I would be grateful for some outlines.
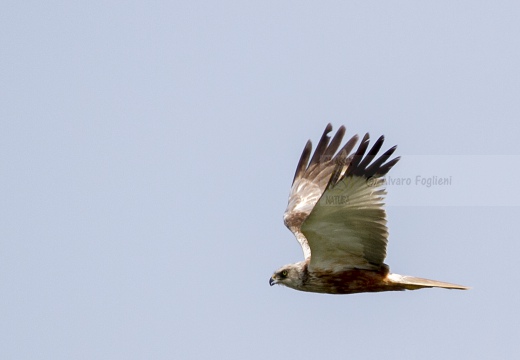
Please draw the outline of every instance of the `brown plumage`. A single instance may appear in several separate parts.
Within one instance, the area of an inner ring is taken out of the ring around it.
[[[370,139],[368,132],[363,138],[357,150],[351,154],[358,140],[356,134],[339,150],[346,129],[341,125],[332,140],[328,135],[332,130],[332,125],[328,124],[313,154],[310,139],[306,144],[297,166],[284,219],[285,224],[294,234],[302,248],[305,260],[297,263],[284,266],[275,272],[270,279],[270,285],[279,284],[301,291],[336,294],[406,290],[412,290],[429,287],[438,287],[452,289],[468,289],[463,286],[437,281],[389,273],[389,267],[384,263],[388,234],[383,199],[386,194],[384,187],[384,177],[400,158],[390,159],[396,149],[396,145],[377,158],[377,154],[384,143],[384,136],[380,137],[368,151]]]

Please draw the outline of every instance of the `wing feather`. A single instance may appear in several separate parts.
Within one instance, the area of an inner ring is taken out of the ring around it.
[[[310,139],[306,144],[303,151],[297,166],[290,194],[287,208],[284,214],[284,223],[291,230],[302,247],[305,259],[310,258],[311,253],[307,240],[300,229],[302,224],[309,215],[327,187],[330,177],[336,166],[336,162],[333,156],[341,144],[345,133],[345,126],[340,127],[331,141],[328,135],[332,130],[332,125],[329,123],[326,127],[314,152],[311,159],[312,145]],[[345,146],[352,148],[357,140],[357,137],[353,137]]]
[[[367,153],[370,137],[366,134],[355,154],[347,158],[342,154],[337,157],[335,168],[325,191],[313,208],[310,215],[306,218],[300,229],[306,238],[311,251],[310,267],[325,269],[344,269],[355,268],[376,270],[380,268],[386,256],[386,249],[388,233],[386,225],[386,213],[384,209],[384,198],[386,194],[383,177],[397,162],[399,158],[387,161],[395,150],[395,146],[388,150],[379,159],[374,160],[382,146],[385,138],[381,136]]]
[[[388,233],[386,225],[386,215],[383,205],[385,194],[383,177],[399,161],[399,157],[389,160],[397,148],[394,146],[375,159],[385,140],[382,135],[368,151],[370,136],[366,133],[354,154],[350,154],[359,138],[356,134],[338,151],[345,134],[345,127],[341,126],[331,140],[328,134],[332,131],[332,126],[328,123],[312,156],[312,144],[310,140],[306,143],[297,166],[290,194],[287,208],[284,214],[284,223],[294,234],[301,246],[306,259],[310,259],[310,266],[325,269],[346,269],[350,268],[379,269],[385,258]]]
[[[330,138],[328,135],[332,129],[332,125],[329,123],[326,127],[320,140],[313,155],[309,164],[309,168],[316,164],[320,163],[322,155],[326,152],[328,144],[330,140]]]
[[[300,180],[304,173],[312,151],[312,144],[310,140],[308,140],[305,146],[297,166],[293,180],[293,183],[299,180]]]

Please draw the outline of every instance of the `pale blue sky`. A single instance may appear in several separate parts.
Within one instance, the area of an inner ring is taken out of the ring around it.
[[[511,359],[520,354],[519,273],[517,266],[520,241],[516,227],[520,213],[518,188],[520,144],[520,3],[513,1],[426,1],[97,2],[4,2],[0,14],[0,350],[2,359],[309,359],[313,358],[390,359]],[[306,139],[317,141],[327,122],[346,125],[348,135],[369,131],[375,137],[385,134],[388,148],[396,143],[402,159],[389,175],[396,178],[451,176],[454,182],[447,187],[389,186],[388,211],[390,237],[387,262],[394,272],[473,286],[468,292],[433,289],[410,292],[336,296],[304,293],[267,285],[273,269],[301,259],[301,249],[281,221],[295,167]]]

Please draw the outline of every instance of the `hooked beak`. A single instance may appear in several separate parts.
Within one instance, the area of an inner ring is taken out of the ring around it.
[[[272,286],[275,284],[277,284],[277,280],[274,279],[274,277],[272,277],[269,279],[269,283],[271,287]]]

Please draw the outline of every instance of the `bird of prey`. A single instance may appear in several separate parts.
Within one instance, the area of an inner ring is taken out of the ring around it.
[[[279,284],[300,291],[335,294],[408,290],[434,287],[465,290],[467,287],[449,283],[390,273],[388,265],[384,264],[388,234],[383,200],[386,193],[384,186],[384,177],[400,158],[389,159],[396,149],[396,145],[376,158],[385,138],[381,136],[368,151],[369,133],[365,135],[356,151],[352,152],[358,140],[358,135],[353,136],[338,152],[346,129],[342,125],[332,139],[327,135],[332,131],[332,125],[328,124],[312,156],[312,144],[310,139],[306,144],[296,169],[284,218],[285,225],[292,231],[303,250],[304,260],[294,264],[285,265],[275,272],[269,280],[270,285]]]

